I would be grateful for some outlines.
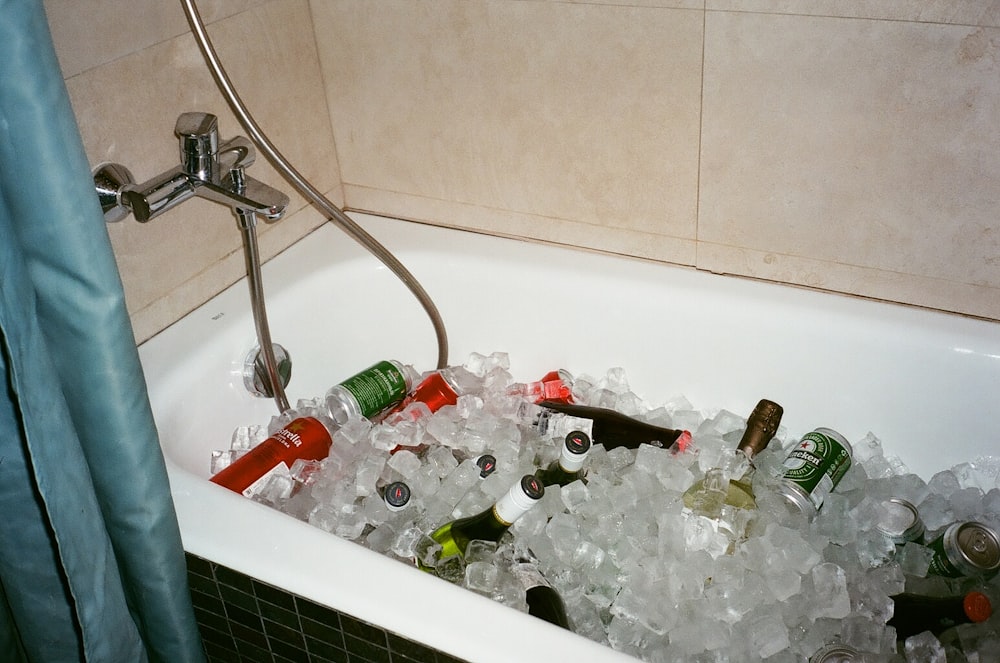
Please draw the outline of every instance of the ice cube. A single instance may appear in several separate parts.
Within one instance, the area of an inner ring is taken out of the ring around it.
[[[789,632],[780,615],[772,613],[759,613],[749,619],[749,642],[751,651],[761,658],[768,658],[787,648],[790,644],[789,637]]]
[[[947,658],[943,647],[937,638],[929,631],[924,632],[907,638],[904,645],[904,652],[907,663],[947,663]]]
[[[421,460],[416,454],[411,451],[403,449],[391,455],[388,461],[387,465],[405,478],[409,479],[419,470],[422,464]]]
[[[586,484],[581,480],[577,480],[561,488],[560,495],[561,499],[566,508],[570,513],[574,513],[587,503],[590,498],[590,493]]]
[[[469,562],[468,559],[465,568],[464,586],[473,591],[489,596],[496,590],[498,581],[498,569],[492,561],[477,561]]]
[[[927,572],[935,553],[932,549],[915,542],[907,542],[897,548],[895,559],[904,573],[908,575],[922,578],[927,576]]]
[[[372,550],[384,554],[390,552],[392,545],[397,538],[398,533],[391,523],[383,523],[370,531],[364,538],[365,545]]]
[[[811,572],[812,581],[815,593],[810,599],[811,605],[809,612],[810,619],[814,620],[825,617],[834,618],[842,618],[850,614],[851,606],[847,585],[847,578],[844,569],[833,563],[822,563],[815,566]]]

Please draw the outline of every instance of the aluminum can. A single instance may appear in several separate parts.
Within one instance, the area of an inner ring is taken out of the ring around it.
[[[809,663],[853,663],[863,661],[862,654],[856,649],[847,645],[839,644],[830,644],[823,647],[810,657]]]
[[[907,542],[921,543],[925,532],[924,525],[915,506],[908,501],[900,498],[890,498],[882,501],[879,510],[879,520],[876,526],[876,530],[895,545],[901,545]]]
[[[990,576],[1000,570],[1000,535],[992,528],[979,522],[968,521],[954,523],[948,526],[941,535],[927,545],[934,553],[927,573],[948,577],[963,577]]]
[[[830,428],[818,428],[803,436],[800,441],[789,453],[783,464],[784,469],[781,475],[777,492],[784,497],[786,501],[810,518],[813,518],[825,499],[841,480],[851,465],[853,452],[852,447],[842,435]]]

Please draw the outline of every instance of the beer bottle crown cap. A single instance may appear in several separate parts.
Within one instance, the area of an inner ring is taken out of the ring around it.
[[[992,606],[988,597],[983,593],[976,591],[967,593],[963,600],[963,608],[965,613],[973,623],[980,623],[986,621],[992,614]]]

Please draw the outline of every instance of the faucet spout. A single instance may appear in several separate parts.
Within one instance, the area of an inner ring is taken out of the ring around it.
[[[242,212],[251,212],[264,216],[266,221],[272,222],[281,218],[285,212],[289,203],[289,199],[287,195],[255,179],[247,177],[242,192],[233,187],[231,178],[227,177],[222,185],[199,181],[193,190],[195,195],[229,206],[237,213]]]

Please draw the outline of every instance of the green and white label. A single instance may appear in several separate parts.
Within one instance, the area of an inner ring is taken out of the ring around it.
[[[847,448],[836,439],[820,431],[814,431],[805,435],[784,461],[782,479],[798,486],[807,493],[818,508],[824,499],[840,481],[851,465],[851,456]]]
[[[389,361],[383,361],[376,364],[341,383],[342,387],[349,391],[357,399],[363,417],[370,417],[405,397],[407,388],[405,377],[401,371]]]

